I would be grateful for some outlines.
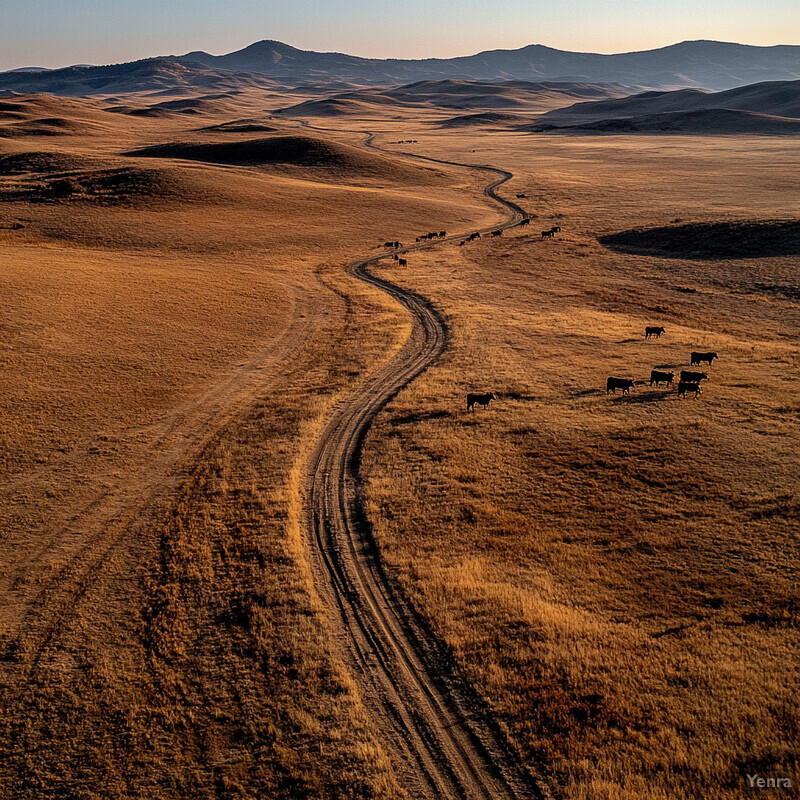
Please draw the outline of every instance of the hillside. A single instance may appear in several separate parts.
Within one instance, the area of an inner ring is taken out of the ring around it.
[[[69,96],[113,95],[133,92],[187,89],[199,89],[205,91],[234,91],[251,86],[269,88],[273,85],[262,75],[234,74],[228,71],[212,69],[184,64],[174,59],[156,58],[108,66],[81,66],[41,72],[10,72],[0,73],[0,90],[20,92],[45,92],[51,94]]]
[[[411,184],[427,183],[435,173],[433,169],[409,167],[398,161],[355,147],[309,136],[277,136],[233,142],[200,143],[190,142],[173,142],[132,150],[125,155],[135,157],[190,160],[230,166],[296,168],[314,171],[318,175],[328,173],[347,176],[351,179],[374,178],[390,182],[403,182]]]
[[[728,109],[702,109],[697,111],[673,112],[600,120],[588,123],[551,129],[544,127],[539,130],[563,133],[613,133],[620,134],[638,133],[716,135],[800,135],[800,119],[795,119]]]
[[[326,117],[366,115],[378,108],[393,106],[410,109],[443,109],[541,112],[571,104],[580,99],[620,97],[628,93],[620,85],[588,84],[568,82],[486,81],[443,80],[439,81],[423,81],[388,89],[366,89],[335,93],[323,98],[309,100],[282,109],[278,112],[290,116],[309,116]]]
[[[726,109],[779,117],[800,118],[800,81],[771,81],[753,84],[722,92],[709,92],[693,89],[688,89],[666,92],[646,92],[626,97],[583,102],[545,114],[535,123],[534,127],[577,125],[585,123],[657,114],[680,113],[711,109]]]

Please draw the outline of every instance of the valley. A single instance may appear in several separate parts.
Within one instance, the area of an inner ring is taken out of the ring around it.
[[[796,137],[768,129],[774,119],[798,120],[787,87],[751,87],[739,111],[769,118],[748,133],[706,128],[666,132],[548,130],[546,120],[640,120],[647,114],[713,111],[713,91],[655,102],[607,82],[438,80],[399,87],[339,86],[329,92],[231,72],[203,77],[204,86],[156,87],[148,79],[101,95],[8,94],[0,98],[0,271],[3,339],[0,673],[2,797],[307,798],[525,797],[642,799],[757,796],[745,773],[797,776],[797,668],[798,346]],[[696,400],[647,384],[651,369],[686,370],[693,350],[719,352]],[[635,382],[629,396],[605,393],[609,374]],[[489,407],[464,408],[467,392],[493,392]],[[644,340],[645,325],[664,325],[664,336]]]

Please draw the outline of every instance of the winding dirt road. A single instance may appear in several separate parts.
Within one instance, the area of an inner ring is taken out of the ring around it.
[[[491,798],[495,800],[550,797],[543,779],[530,774],[521,764],[475,694],[460,677],[441,645],[417,616],[385,570],[365,512],[359,484],[359,460],[365,433],[380,410],[398,393],[438,359],[447,348],[449,332],[444,320],[428,300],[370,273],[367,268],[388,256],[381,255],[353,263],[347,270],[354,276],[388,293],[409,310],[413,323],[411,336],[399,352],[335,410],[322,433],[308,469],[308,521],[319,569],[321,594],[338,610],[342,630],[369,707],[377,716],[406,789],[414,798]],[[500,228],[514,227],[525,214],[517,205],[496,196],[496,189],[512,177],[511,173],[493,168],[456,164],[498,175],[483,191],[511,213]],[[432,248],[456,237],[408,247],[406,251]],[[414,155],[428,161],[457,164]],[[371,134],[364,144],[374,147]]]

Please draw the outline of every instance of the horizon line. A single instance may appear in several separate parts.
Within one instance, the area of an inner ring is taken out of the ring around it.
[[[579,55],[616,56],[659,51],[685,44],[704,43],[730,45],[761,49],[769,49],[781,47],[800,47],[800,44],[779,43],[770,45],[756,45],[739,42],[711,39],[686,39],[657,47],[606,53],[588,50],[569,50],[538,43],[531,43],[515,48],[489,48],[466,54],[448,57],[442,56],[428,56],[417,58],[405,58],[393,57],[381,58],[370,56],[363,56],[339,50],[322,50],[304,49],[277,39],[260,39],[233,50],[217,54],[200,49],[191,50],[183,54],[144,56],[126,61],[91,64],[82,62],[55,67],[25,66],[11,67],[0,72],[24,71],[56,71],[64,69],[115,66],[136,63],[140,61],[183,58],[194,53],[201,53],[215,57],[220,57],[245,50],[258,44],[272,43],[286,46],[301,52],[323,55],[341,55],[371,61],[383,62],[388,61],[420,62],[429,61],[450,61],[462,58],[469,58],[486,53],[499,52],[516,52],[532,47],[540,47],[559,52]]]

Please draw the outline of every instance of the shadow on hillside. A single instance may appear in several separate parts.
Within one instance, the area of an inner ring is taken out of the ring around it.
[[[646,229],[635,229],[599,237],[598,241],[610,249],[625,253],[670,258],[686,258],[698,260],[709,260],[793,256],[800,255],[800,220],[753,220],[749,221],[686,224]]]

